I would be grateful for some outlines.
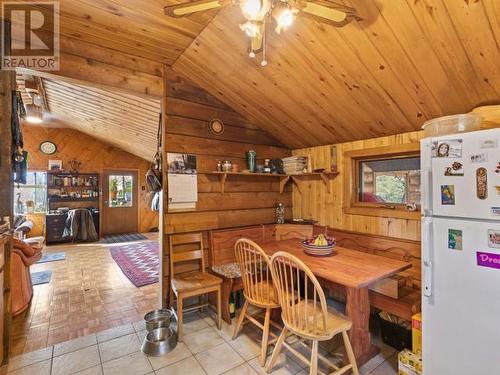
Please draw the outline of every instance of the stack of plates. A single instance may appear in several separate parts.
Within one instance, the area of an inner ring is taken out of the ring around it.
[[[307,240],[302,241],[302,245],[305,253],[310,255],[317,256],[328,256],[333,254],[334,253],[335,241],[328,239],[328,245],[324,246],[321,246],[311,245],[307,243]]]
[[[283,163],[284,171],[287,174],[298,174],[302,173],[305,168],[307,167],[307,157],[301,156],[292,156],[294,157],[290,157],[284,158],[282,159]]]

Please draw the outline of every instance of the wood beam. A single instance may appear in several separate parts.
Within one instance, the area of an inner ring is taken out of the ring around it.
[[[170,307],[173,303],[171,300],[170,286],[169,257],[169,245],[168,238],[164,229],[165,216],[168,212],[167,169],[167,158],[166,143],[167,139],[166,135],[167,123],[167,95],[168,91],[167,74],[167,67],[164,68],[163,87],[163,96],[161,102],[161,151],[161,165],[163,190],[161,192],[159,222],[159,230],[160,234],[159,238],[160,244],[160,265],[161,265],[159,274],[160,302],[160,306],[164,308]]]
[[[12,133],[11,129],[12,107],[12,96],[16,86],[15,75],[15,71],[0,71],[0,179],[2,182],[0,185],[0,217],[11,217],[13,213],[13,179],[11,158],[12,154]]]

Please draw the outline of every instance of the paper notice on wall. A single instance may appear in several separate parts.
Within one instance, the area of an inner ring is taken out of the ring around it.
[[[169,203],[180,203],[197,202],[198,198],[197,191],[197,174],[190,175],[184,174],[168,174],[168,197]]]
[[[169,210],[187,210],[196,208],[196,203],[198,200],[197,177],[196,162],[196,156],[188,154],[179,154],[167,153],[168,175],[168,206]]]

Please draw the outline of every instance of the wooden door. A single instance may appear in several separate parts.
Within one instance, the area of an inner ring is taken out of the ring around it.
[[[138,175],[137,171],[131,170],[105,170],[103,174],[103,196],[102,219],[103,234],[121,234],[138,232]]]

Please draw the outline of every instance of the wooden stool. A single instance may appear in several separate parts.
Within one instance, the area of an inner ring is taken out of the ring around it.
[[[283,345],[310,367],[310,375],[316,375],[318,371],[318,358],[336,370],[330,375],[340,375],[351,369],[354,375],[359,375],[354,354],[349,339],[347,331],[351,328],[352,323],[340,314],[328,309],[324,293],[317,279],[305,264],[293,255],[285,252],[276,252],[271,259],[271,271],[282,311],[282,318],[285,325],[277,341],[269,364],[266,371],[270,373],[281,351]],[[349,363],[341,368],[337,366],[318,353],[319,341],[325,341],[331,339],[338,334],[342,334],[343,340]],[[305,340],[312,340],[312,349],[310,361],[299,352],[284,342],[288,332]]]
[[[221,286],[222,280],[214,275],[205,272],[205,265],[202,235],[201,233],[190,233],[188,234],[171,235],[169,243],[171,284],[170,299],[173,304],[173,293],[177,298],[177,308],[178,338],[180,342],[183,334],[183,313],[192,310],[202,308],[208,304],[203,304],[187,309],[183,309],[183,300],[189,297],[200,296],[214,292],[217,294],[217,326],[220,331],[221,327]],[[175,263],[191,261],[193,260],[199,260],[201,264],[200,271],[187,272],[177,275],[173,272]],[[178,251],[174,251],[174,247],[179,247]]]
[[[271,320],[271,310],[279,307],[276,290],[273,285],[270,270],[270,263],[269,258],[259,246],[254,242],[248,239],[238,239],[235,245],[235,253],[237,261],[239,265],[244,288],[245,303],[240,313],[236,326],[234,330],[233,339],[237,336],[245,318],[263,330],[261,347],[260,364],[265,366],[268,346],[276,340],[269,341],[269,337]],[[250,304],[265,309],[265,315],[263,324],[247,313],[247,309]]]

